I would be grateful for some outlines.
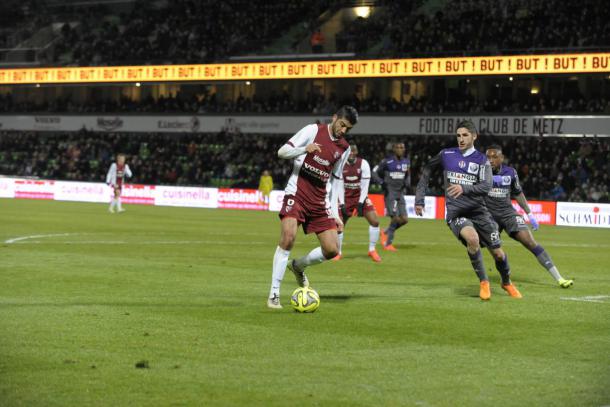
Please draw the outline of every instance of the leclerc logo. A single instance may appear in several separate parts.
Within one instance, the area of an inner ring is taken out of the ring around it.
[[[557,207],[557,225],[574,226],[584,226],[595,227],[610,228],[610,205],[606,204],[578,203],[570,203],[558,202]]]

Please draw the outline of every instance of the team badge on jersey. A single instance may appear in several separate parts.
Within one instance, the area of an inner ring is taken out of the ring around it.
[[[468,166],[468,168],[467,172],[473,174],[477,174],[479,170],[479,164],[471,162],[470,162]]]
[[[502,176],[502,185],[507,185],[507,186],[511,184],[511,177],[509,176]]]
[[[466,167],[466,162],[462,160],[458,162],[458,166],[463,169],[464,168]]]

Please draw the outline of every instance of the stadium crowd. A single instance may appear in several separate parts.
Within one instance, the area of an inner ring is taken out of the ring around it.
[[[286,140],[287,136],[227,134],[198,134],[172,135],[133,133],[119,133],[105,134],[82,131],[78,133],[47,134],[20,132],[4,132],[0,134],[0,175],[99,182],[105,180],[105,174],[116,152],[125,152],[128,156],[128,162],[135,174],[131,182],[150,184],[230,186],[256,189],[261,172],[266,169],[270,170],[277,188],[283,188],[291,172],[291,162],[277,159],[277,150]],[[585,139],[482,136],[477,144],[480,149],[492,144],[501,144],[510,164],[518,170],[526,196],[531,199],[601,202],[610,202],[610,143],[603,139]],[[425,162],[442,147],[451,147],[455,145],[454,137],[424,137],[416,136],[393,138],[386,136],[350,136],[348,140],[357,142],[361,156],[374,165],[390,152],[392,140],[404,141],[413,166],[413,187]],[[436,174],[431,183],[431,194],[441,195],[442,174]],[[245,149],[245,137],[249,139]]]
[[[559,0],[538,1],[534,0],[509,0],[496,2],[483,0],[448,0],[435,12],[429,7],[421,7],[424,2],[383,2],[384,7],[367,19],[360,18],[336,36],[340,51],[348,51],[389,56],[425,56],[445,54],[482,54],[509,53],[513,50],[523,50],[553,48],[558,52],[568,52],[577,48],[607,48],[610,43],[610,27],[607,23],[610,16],[610,4],[602,0],[587,0],[579,2],[566,2]]]
[[[137,0],[131,12],[100,20],[98,12],[85,12],[78,25],[64,24],[56,51],[55,62],[67,56],[70,63],[81,65],[91,65],[140,62],[199,63],[221,60],[231,55],[240,55],[260,48],[274,39],[284,30],[300,22],[312,20],[328,6],[329,1],[316,1],[313,7],[310,1],[300,0],[287,2],[279,1],[254,2],[243,0],[223,1],[205,0],[199,1],[177,0],[165,3]]]
[[[562,99],[548,98],[540,94],[532,95],[522,102],[500,100],[495,97],[481,102],[469,95],[439,102],[431,101],[425,97],[417,98],[413,97],[406,101],[401,102],[393,98],[382,99],[374,95],[366,98],[361,98],[355,95],[347,99],[340,99],[335,96],[325,97],[320,95],[308,94],[302,99],[296,99],[284,93],[262,98],[255,95],[251,98],[240,96],[230,101],[222,101],[217,99],[215,94],[199,97],[193,96],[187,97],[180,94],[168,97],[160,97],[156,100],[151,97],[138,101],[123,97],[119,101],[107,100],[91,100],[86,103],[77,103],[65,98],[55,99],[51,102],[16,102],[10,94],[0,96],[0,111],[19,113],[158,113],[194,114],[219,113],[295,113],[332,114],[339,107],[346,104],[354,106],[362,113],[514,113],[610,113],[610,100],[603,98],[570,98]]]

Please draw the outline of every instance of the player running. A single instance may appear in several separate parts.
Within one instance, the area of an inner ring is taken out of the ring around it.
[[[387,216],[391,218],[388,228],[381,232],[382,245],[384,250],[393,251],[397,251],[393,244],[394,236],[397,229],[408,223],[408,218],[404,196],[407,190],[410,189],[410,161],[405,155],[405,145],[401,142],[393,142],[393,155],[382,160],[373,170],[373,177],[375,181],[383,186]]]
[[[472,265],[480,281],[480,290],[479,295],[482,300],[489,300],[491,295],[489,282],[480,248],[487,247],[494,258],[502,280],[502,287],[512,298],[521,298],[521,294],[510,280],[510,269],[507,258],[501,247],[500,233],[497,226],[485,205],[485,197],[492,187],[492,173],[491,166],[485,155],[473,148],[477,135],[476,128],[471,121],[465,120],[457,124],[457,137],[458,147],[441,150],[424,168],[421,178],[417,186],[415,202],[415,211],[418,216],[424,215],[425,195],[432,169],[439,166],[443,167],[446,202],[446,220],[449,227],[457,238],[465,245]]]
[[[501,146],[493,145],[486,149],[486,155],[491,164],[493,173],[493,186],[486,198],[486,204],[500,230],[506,230],[510,237],[519,242],[534,254],[540,264],[546,269],[562,288],[568,288],[573,285],[573,280],[564,279],[560,274],[557,268],[544,248],[535,241],[523,217],[516,212],[511,203],[511,197],[514,197],[519,205],[526,213],[534,231],[539,229],[538,223],[531,213],[528,203],[519,182],[519,178],[515,169],[509,166],[503,165],[504,158]]]
[[[123,212],[125,211],[121,206],[120,198],[125,176],[132,178],[132,173],[129,167],[125,162],[126,158],[124,154],[118,154],[115,163],[112,163],[106,177],[106,183],[113,188],[113,197],[111,200],[109,208],[109,212],[114,213],[116,208],[117,212]]]
[[[358,121],[358,112],[352,106],[342,106],[333,117],[331,124],[312,124],[303,128],[277,151],[280,158],[293,160],[293,170],[286,187],[283,203],[279,216],[281,220],[281,232],[280,241],[274,256],[271,288],[267,304],[269,308],[282,308],[280,301],[280,286],[287,266],[294,274],[300,287],[307,287],[309,283],[304,271],[307,266],[318,264],[334,257],[338,254],[337,228],[342,229],[343,224],[338,213],[338,195],[344,165],[349,155],[349,144],[343,137]],[[289,255],[294,244],[299,224],[302,225],[305,233],[316,233],[321,245],[305,256],[293,260],[288,264]]]
[[[358,147],[354,144],[350,144],[350,152],[347,162],[343,168],[343,179],[342,188],[339,193],[339,203],[340,213],[344,226],[355,211],[359,217],[365,217],[369,224],[369,242],[368,255],[374,262],[381,262],[381,258],[377,252],[375,247],[379,237],[379,223],[375,208],[368,197],[368,193],[371,174],[369,163],[364,159],[358,157]],[[342,245],[344,232],[338,232],[338,244],[339,254],[332,260],[340,260],[342,255]]]

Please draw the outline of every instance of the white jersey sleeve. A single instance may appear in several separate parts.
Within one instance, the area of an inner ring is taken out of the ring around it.
[[[106,178],[106,184],[113,185],[117,184],[116,183],[116,177],[117,167],[116,163],[112,163],[108,171]]]
[[[126,164],[125,167],[125,175],[129,178],[133,177],[132,176],[132,172],[129,167],[130,166]]]
[[[335,218],[339,218],[338,208],[339,198],[340,194],[344,194],[344,190],[342,174],[345,163],[346,163],[350,153],[349,147],[343,154],[340,159],[335,164],[333,168],[331,179],[330,201],[331,205],[331,213]]]
[[[316,136],[318,131],[318,126],[314,123],[303,128],[292,137],[290,138],[288,142],[281,147],[278,151],[278,157],[285,159],[292,159],[306,153],[306,146],[312,143]]]
[[[361,168],[360,195],[359,199],[359,203],[363,203],[368,195],[370,181],[371,175],[371,171],[369,163],[364,159],[362,159]]]

